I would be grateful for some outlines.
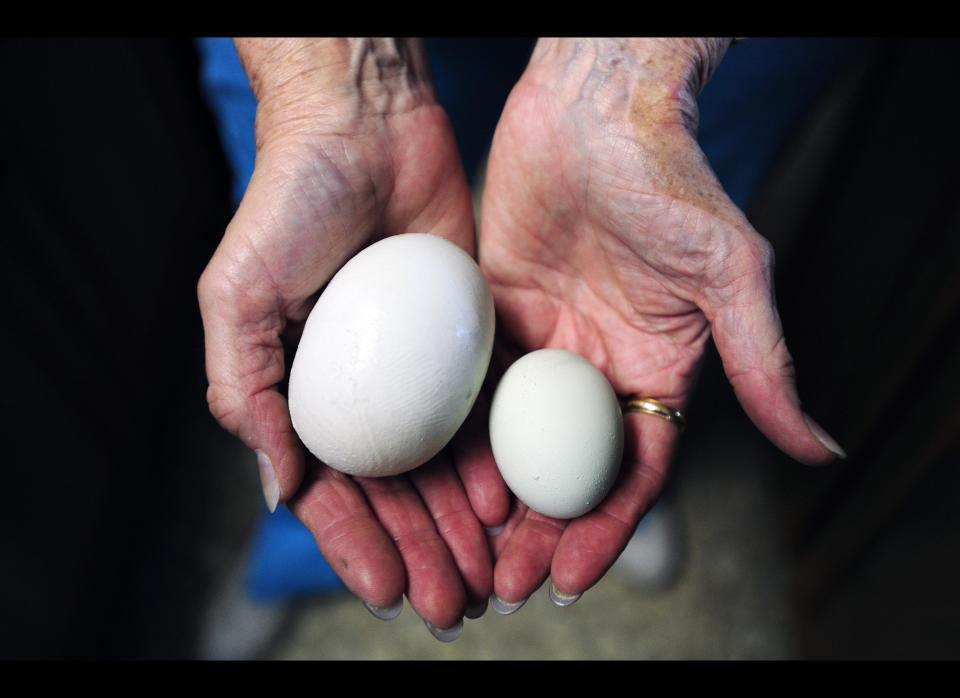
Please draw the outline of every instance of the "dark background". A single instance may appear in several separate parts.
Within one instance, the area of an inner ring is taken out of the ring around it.
[[[0,41],[0,219],[4,336],[2,360],[6,499],[0,515],[0,657],[193,657],[204,608],[224,571],[215,542],[236,544],[250,531],[254,514],[230,510],[243,484],[230,440],[206,413],[201,328],[194,287],[230,216],[230,176],[212,118],[198,89],[196,53],[190,40],[57,40]],[[777,534],[787,552],[787,592],[796,611],[797,656],[807,658],[957,658],[960,654],[958,495],[960,491],[960,233],[956,75],[960,66],[960,41],[883,39],[869,42],[838,78],[779,159],[749,217],[777,249],[777,296],[807,409],[846,447],[849,459],[818,471],[797,467],[768,443],[751,450],[766,466]],[[674,477],[682,478],[697,444],[720,432],[756,445],[760,440],[734,400],[710,349]],[[478,160],[483,153],[460,137],[466,160]],[[502,51],[524,51],[507,40]],[[503,104],[490,102],[494,118]]]

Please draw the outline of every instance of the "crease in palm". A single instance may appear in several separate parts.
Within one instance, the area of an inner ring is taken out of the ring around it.
[[[560,346],[581,353],[605,371],[619,393],[642,391],[681,403],[685,400],[710,327],[695,300],[711,232],[696,208],[656,191],[647,173],[640,148],[609,132],[585,137],[576,115],[557,108],[538,108],[538,114],[557,114],[556,122],[533,124],[523,105],[512,104],[504,113],[490,160],[481,226],[480,255],[508,333],[525,349]],[[541,102],[545,96],[526,97]]]

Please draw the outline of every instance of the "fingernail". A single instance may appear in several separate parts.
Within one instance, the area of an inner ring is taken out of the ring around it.
[[[279,485],[276,474],[269,456],[261,450],[255,450],[260,474],[264,497],[269,510],[272,514],[276,509],[279,501],[280,493]]]
[[[526,603],[527,599],[523,599],[520,601],[513,603],[506,602],[494,594],[490,597],[489,602],[494,611],[502,615],[509,615],[517,611]]]
[[[558,607],[566,607],[571,605],[577,601],[581,597],[582,593],[571,594],[567,594],[559,591],[551,581],[548,590],[548,594],[551,601]]]
[[[504,529],[506,525],[502,524],[494,527],[485,527],[487,534],[492,537],[499,535]]]
[[[466,608],[464,615],[470,619],[477,619],[483,616],[487,609],[489,600],[485,599]]]
[[[805,414],[804,417],[807,424],[813,434],[822,445],[840,458],[845,459],[847,455],[840,445],[819,425],[810,417]]]
[[[423,621],[430,633],[438,640],[445,643],[452,642],[458,638],[461,634],[463,629],[463,621],[462,619],[453,626],[447,629],[441,629],[437,628],[427,621]]]
[[[403,608],[403,599],[402,597],[394,604],[387,607],[379,607],[364,601],[363,604],[372,615],[381,620],[388,621],[395,619],[401,612]]]

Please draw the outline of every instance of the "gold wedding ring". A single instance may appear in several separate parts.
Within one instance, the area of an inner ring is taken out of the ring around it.
[[[676,425],[681,432],[685,429],[687,422],[685,415],[680,411],[670,407],[655,398],[630,396],[621,400],[621,407],[624,414],[631,412],[640,412],[653,415],[659,417]]]

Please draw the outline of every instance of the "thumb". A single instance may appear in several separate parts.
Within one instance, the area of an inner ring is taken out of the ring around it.
[[[830,435],[802,410],[796,386],[793,360],[788,351],[774,296],[773,279],[774,256],[772,245],[755,233],[729,278],[733,281],[722,285],[722,290],[714,294],[705,311],[711,323],[713,336],[727,375],[742,406],[755,425],[778,447],[793,458],[810,465],[827,463],[837,457],[845,458],[845,452]]]
[[[291,424],[287,401],[277,388],[284,375],[284,352],[280,335],[284,324],[279,310],[280,304],[267,287],[259,288],[257,283],[238,283],[236,277],[223,271],[215,256],[201,277],[198,287],[198,296],[204,328],[206,365],[209,384],[207,399],[212,414],[223,427],[241,439],[256,455],[266,502],[271,512],[281,503],[293,496],[300,484],[304,467],[304,452]]]

